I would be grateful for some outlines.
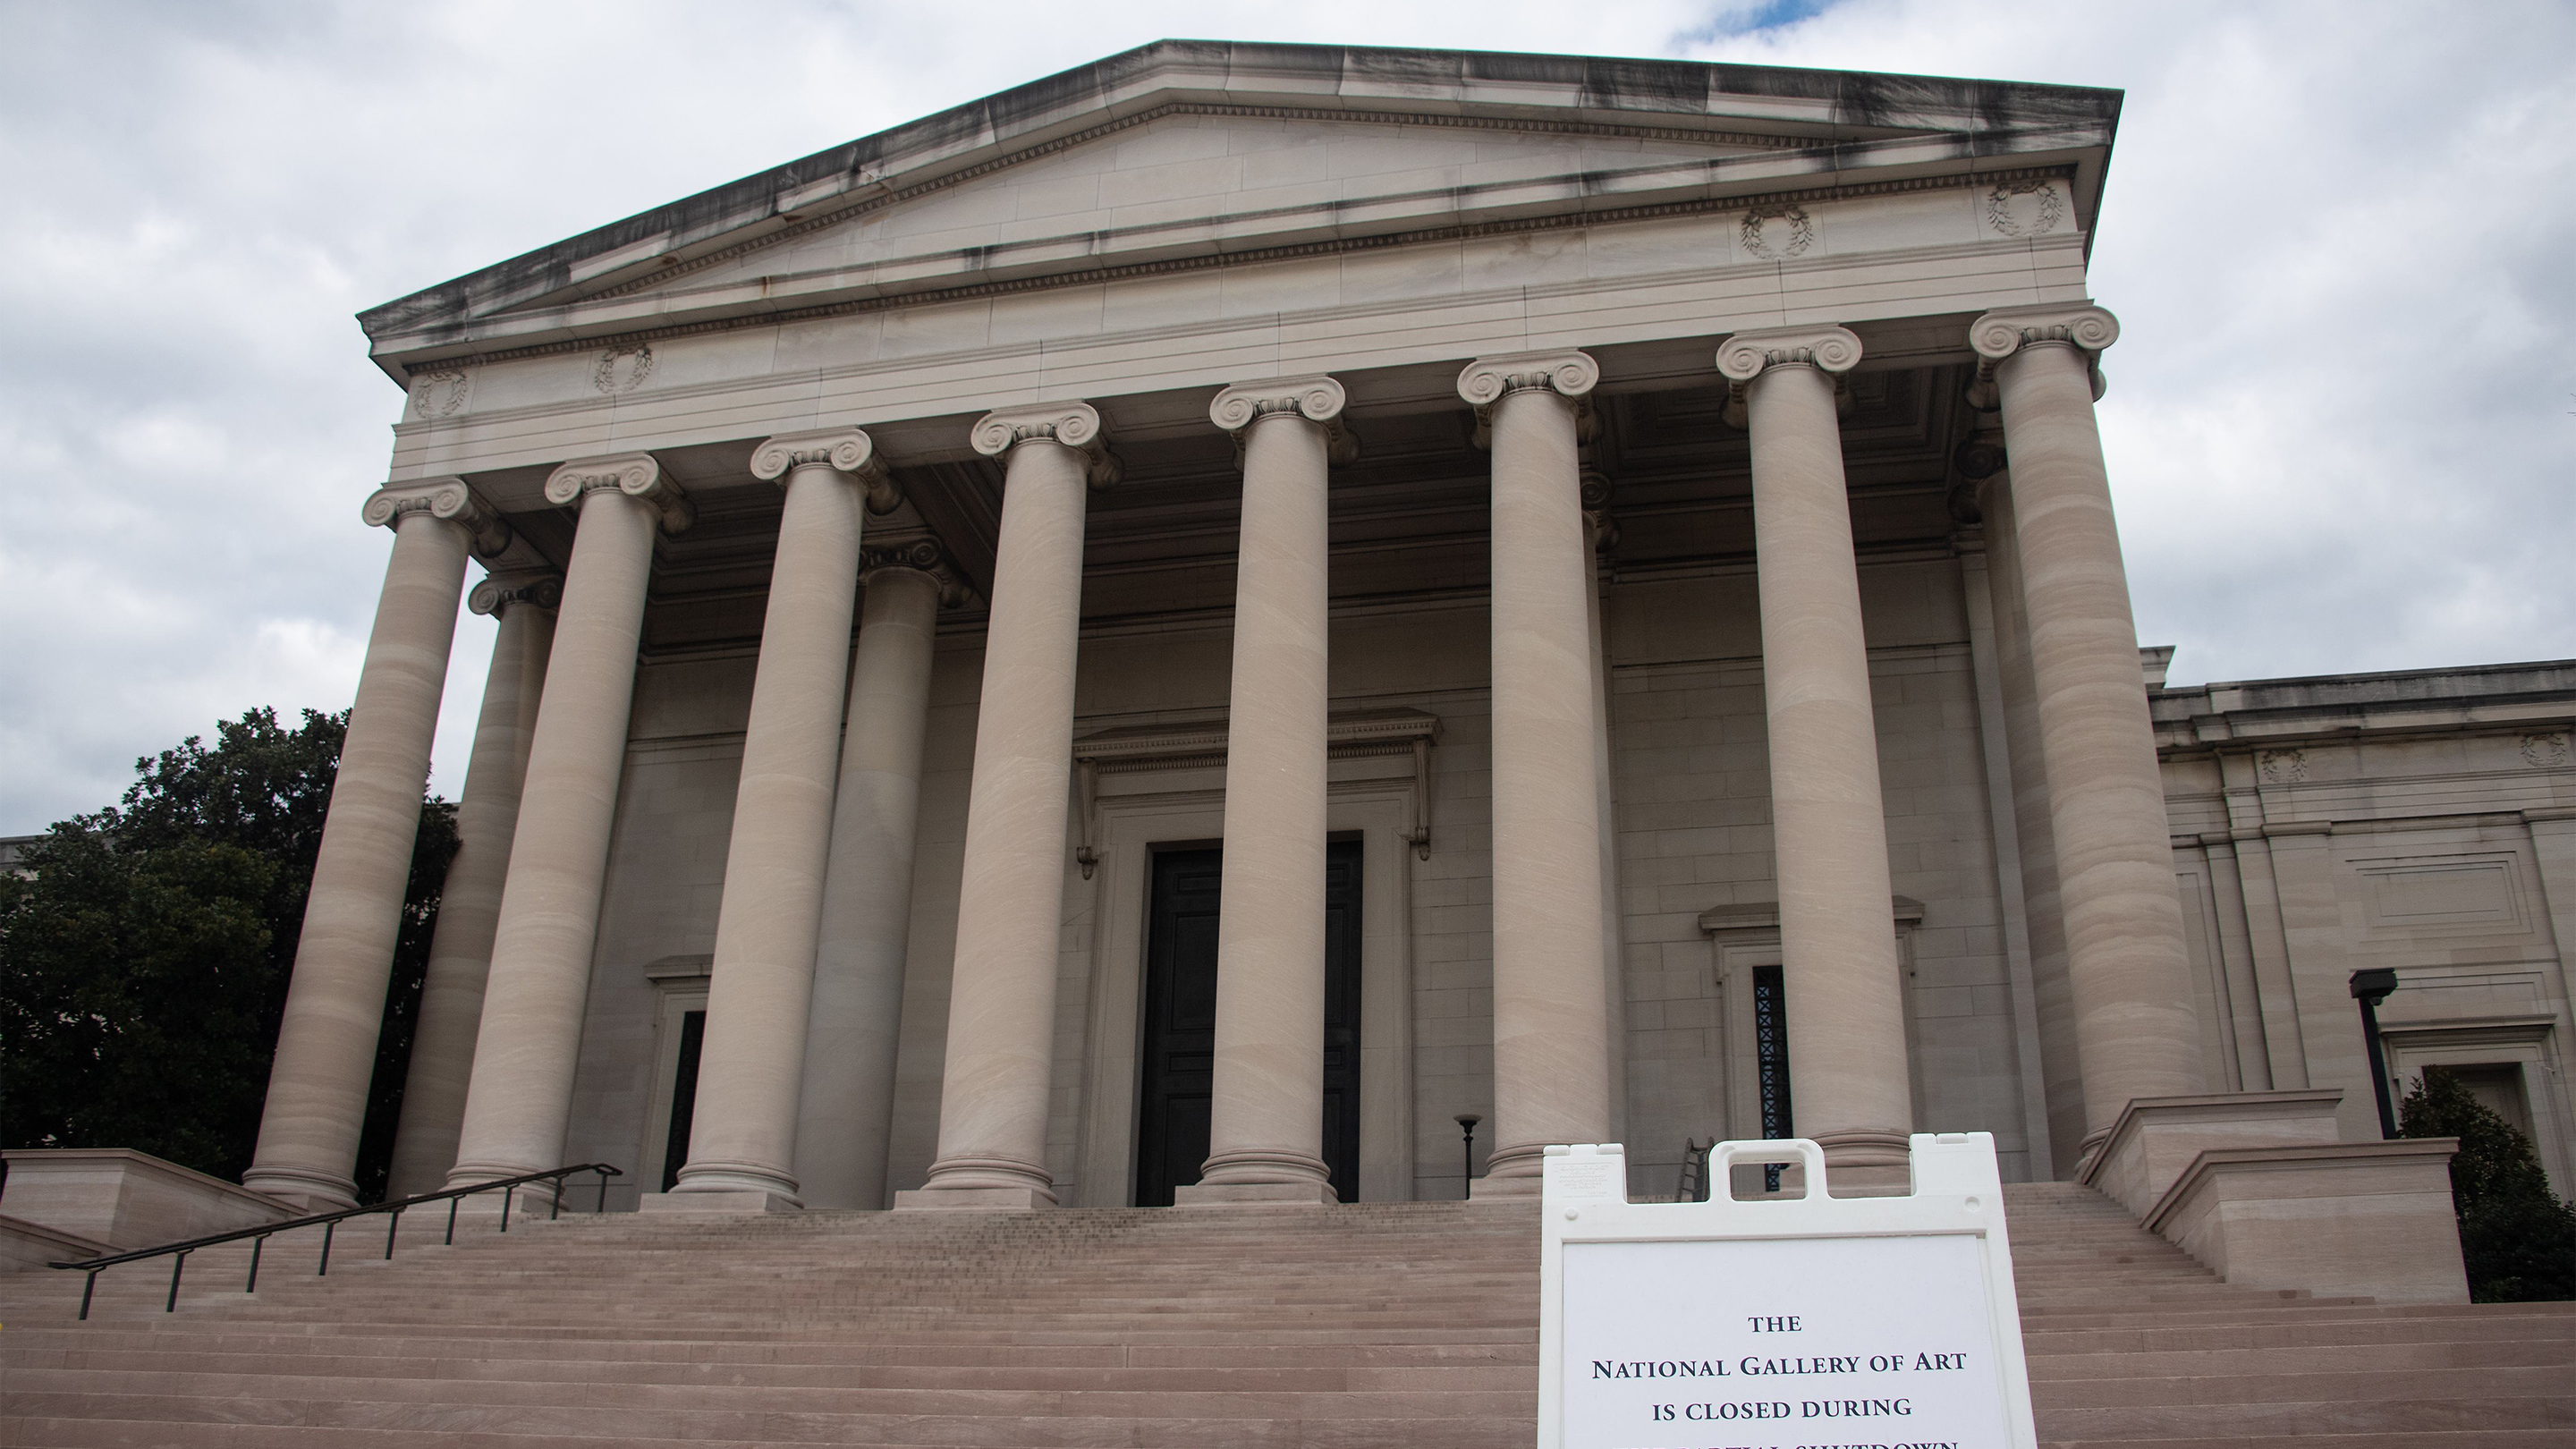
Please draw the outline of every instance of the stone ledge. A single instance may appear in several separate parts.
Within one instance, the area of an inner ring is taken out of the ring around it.
[[[129,1251],[299,1216],[298,1211],[277,1199],[131,1149],[14,1149],[0,1154],[8,1170],[5,1187],[0,1187],[0,1212],[45,1228]]]
[[[2124,1108],[2099,1145],[2081,1162],[2076,1181],[2101,1191],[2143,1218],[2203,1151],[2222,1148],[2263,1148],[2336,1142],[2339,1137],[2336,1114],[2344,1093],[2340,1087],[2262,1092],[2218,1093],[2132,1099]]]
[[[2462,1304],[2469,1301],[2447,1169],[2458,1139],[2428,1139],[2204,1149],[2144,1216],[2141,1225],[2175,1243],[2230,1283],[2255,1288],[2302,1289],[2324,1296],[2364,1296],[2388,1303]]]
[[[109,1245],[15,1217],[0,1214],[0,1273],[47,1269],[52,1262],[104,1257],[116,1251]]]

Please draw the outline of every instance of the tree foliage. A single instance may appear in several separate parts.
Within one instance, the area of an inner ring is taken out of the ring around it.
[[[235,1181],[251,1159],[267,1077],[347,718],[305,710],[301,728],[283,729],[270,709],[219,723],[211,748],[199,736],[137,763],[137,779],[116,806],[59,823],[21,861],[31,878],[0,880],[0,1139],[14,1147],[126,1146]],[[455,846],[452,806],[434,798],[424,800],[359,1170],[361,1193],[380,1195],[440,883]]]
[[[2401,1104],[2401,1137],[2457,1137],[2461,1143],[2449,1167],[2463,1255],[2473,1300],[2479,1303],[2576,1299],[2576,1207],[2555,1197],[2531,1142],[2507,1120],[2481,1103],[2449,1071],[2429,1066]]]

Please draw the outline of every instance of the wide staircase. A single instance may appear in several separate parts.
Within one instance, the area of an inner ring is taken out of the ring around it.
[[[1294,1446],[1519,1449],[1532,1441],[1537,1302],[1535,1204],[1427,1203],[1296,1210],[1097,1210],[1007,1215],[818,1213],[729,1221],[621,1215],[462,1229],[455,1247],[405,1246],[386,1263],[380,1219],[344,1224],[327,1278],[314,1276],[319,1231],[269,1242],[256,1295],[241,1294],[247,1248],[205,1249],[188,1260],[176,1313],[164,1313],[167,1267],[132,1265],[103,1274],[90,1321],[76,1324],[77,1274],[0,1275],[0,1444],[19,1446],[755,1446]],[[2087,1188],[2044,1183],[2006,1190],[2042,1442],[2183,1447],[2293,1441],[2323,1449],[2576,1445],[2576,1304],[2411,1308],[2229,1288]],[[404,1241],[435,1244],[444,1220],[415,1215]]]

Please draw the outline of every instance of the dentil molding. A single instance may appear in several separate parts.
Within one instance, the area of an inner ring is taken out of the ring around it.
[[[1222,389],[1211,402],[1210,417],[1214,425],[1235,437],[1239,464],[1244,441],[1252,425],[1264,417],[1295,416],[1325,428],[1329,462],[1346,466],[1358,457],[1358,440],[1341,421],[1347,398],[1343,385],[1328,375],[1309,375],[1236,384]]]
[[[560,506],[575,506],[586,494],[612,489],[644,502],[656,511],[663,533],[684,531],[694,520],[694,508],[683,491],[651,454],[638,453],[577,459],[562,464],[548,479],[543,489],[547,500]]]
[[[495,558],[508,548],[514,535],[495,509],[479,497],[462,478],[448,477],[385,486],[366,499],[361,508],[361,519],[370,526],[395,527],[402,515],[418,512],[459,525],[468,534],[470,551],[478,558]]]
[[[984,456],[1000,459],[1024,441],[1047,440],[1074,450],[1085,458],[1087,482],[1096,489],[1117,483],[1121,470],[1117,457],[1106,449],[1102,419],[1096,409],[1083,400],[1003,408],[984,415],[970,432],[970,444]]]
[[[824,466],[851,475],[865,490],[867,511],[878,516],[893,512],[903,500],[884,461],[876,455],[871,437],[861,429],[845,427],[776,435],[765,440],[753,452],[749,471],[764,481],[778,481],[800,466]]]

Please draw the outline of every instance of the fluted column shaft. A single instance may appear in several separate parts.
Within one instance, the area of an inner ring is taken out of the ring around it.
[[[463,792],[456,814],[459,847],[444,879],[411,1049],[388,1185],[389,1197],[436,1192],[454,1163],[497,922],[534,724],[551,644],[559,581],[550,576],[539,580],[487,581],[472,592],[473,611],[494,615],[497,627]]]
[[[1328,682],[1328,468],[1344,391],[1328,377],[1228,387],[1212,404],[1213,420],[1242,438],[1244,472],[1229,712],[1209,1154],[1199,1189],[1182,1189],[1180,1202],[1199,1200],[1212,1188],[1311,1202],[1335,1200],[1321,1146],[1326,929],[1325,885]]]
[[[1859,340],[1841,328],[1788,328],[1735,334],[1719,351],[1719,370],[1744,387],[1749,429],[1774,844],[1789,1022],[1789,1056],[1797,1132],[1825,1147],[1830,1185],[1843,1189],[1905,1189],[1912,1112],[1902,996],[1890,911],[1892,894],[1869,670],[1832,373],[1844,372],[1860,358]]]
[[[1605,1141],[1611,1117],[1589,595],[1595,587],[1593,557],[1580,494],[1576,403],[1597,382],[1598,368],[1586,354],[1560,352],[1478,360],[1461,375],[1461,396],[1485,409],[1492,456],[1492,656],[1493,966],[1495,1146],[1480,1193],[1533,1187],[1546,1144]]]
[[[333,786],[284,1009],[252,1166],[243,1175],[249,1188],[316,1210],[355,1205],[354,1169],[416,836],[467,556],[481,533],[494,552],[508,536],[459,479],[381,490],[362,509],[368,522],[394,528],[394,542]]]
[[[2205,1091],[2194,996],[2173,875],[2164,795],[2137,651],[2135,629],[2095,416],[2091,355],[2117,339],[2117,321],[2099,307],[2031,307],[1990,312],[1971,327],[1971,344],[1992,363],[2001,404],[2029,631],[2040,741],[2048,787],[2089,1144],[2106,1132],[2130,1099]]]
[[[580,509],[501,902],[457,1157],[447,1180],[455,1187],[560,1166],[632,703],[636,659],[657,530],[686,526],[688,505],[650,456],[633,455],[567,463],[546,484],[548,499]]]
[[[1098,466],[1098,415],[1085,404],[997,412],[978,422],[972,438],[979,451],[1004,459],[1005,478],[968,810],[937,1151],[923,1192],[898,1196],[898,1206],[1052,1206],[1056,1200],[1045,1160],[1064,871],[1087,476]]]
[[[802,1198],[811,1208],[883,1208],[914,870],[916,826],[941,580],[899,555],[867,573],[842,747],[805,1052],[794,1161]],[[933,547],[920,564],[936,564]]]
[[[884,483],[867,435],[848,429],[771,439],[753,454],[755,475],[784,478],[786,491],[747,726],[718,924],[689,1150],[673,1191],[767,1194],[800,1206],[793,1166],[807,1024],[832,819],[868,478]]]

